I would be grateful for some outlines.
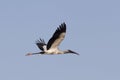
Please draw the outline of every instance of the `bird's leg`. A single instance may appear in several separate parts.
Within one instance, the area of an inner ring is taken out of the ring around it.
[[[24,56],[29,56],[39,54],[44,54],[44,52],[39,52],[37,53],[28,53]]]
[[[24,56],[28,56],[33,55],[32,53],[28,53]]]

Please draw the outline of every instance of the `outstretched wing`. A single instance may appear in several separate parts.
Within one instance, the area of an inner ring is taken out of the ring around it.
[[[40,50],[44,51],[45,49],[44,45],[45,46],[46,46],[45,41],[42,39],[39,40],[38,41],[37,39],[36,44]]]
[[[60,25],[59,26],[54,33],[50,40],[48,41],[47,46],[47,50],[51,48],[55,48],[59,46],[60,42],[61,43],[65,36],[66,30],[66,25],[67,24],[63,23]]]

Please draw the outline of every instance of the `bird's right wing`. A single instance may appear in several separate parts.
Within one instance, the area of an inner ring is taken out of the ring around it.
[[[44,51],[46,47],[45,41],[42,39],[39,40],[38,41],[37,39],[36,44],[40,50]]]
[[[65,37],[66,29],[66,25],[67,24],[63,23],[60,25],[59,26],[56,30],[53,35],[50,39],[47,44],[47,50],[51,48],[57,48],[64,38]]]

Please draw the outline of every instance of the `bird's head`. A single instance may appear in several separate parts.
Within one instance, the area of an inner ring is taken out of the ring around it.
[[[71,50],[67,50],[67,53],[74,53],[72,54],[80,55],[78,53]]]

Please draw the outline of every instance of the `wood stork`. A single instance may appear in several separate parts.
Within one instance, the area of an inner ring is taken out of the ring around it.
[[[47,44],[45,43],[44,39],[37,40],[36,43],[36,44],[38,47],[42,52],[34,53],[29,53],[25,55],[28,56],[38,54],[63,54],[72,53],[78,55],[79,55],[79,54],[71,50],[67,50],[63,51],[59,50],[59,48],[58,47],[64,38],[66,33],[66,25],[67,24],[63,23],[60,25],[59,26],[56,30],[53,35],[50,39]]]

